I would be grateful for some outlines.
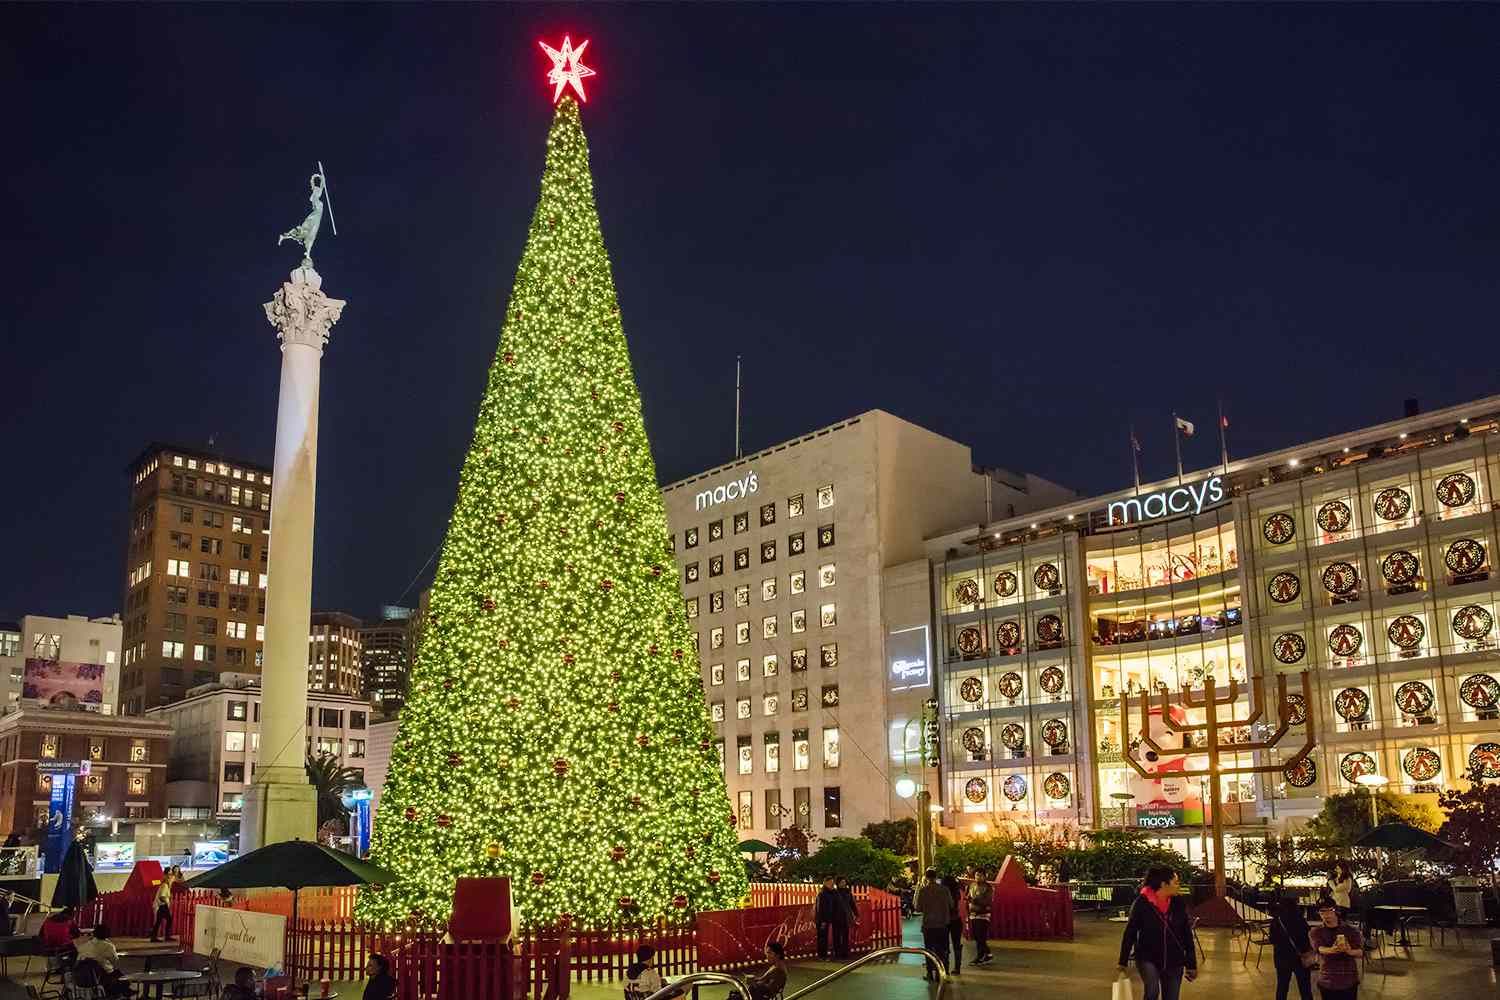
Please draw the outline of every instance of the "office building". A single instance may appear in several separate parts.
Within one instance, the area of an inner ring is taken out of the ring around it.
[[[313,612],[310,621],[308,660],[308,691],[320,693],[338,693],[360,698],[363,693],[364,658],[362,648],[363,622],[351,615],[340,612]]]
[[[125,572],[121,707],[125,713],[138,715],[150,708],[183,697],[189,688],[214,681],[221,672],[259,672],[262,659],[272,470],[259,464],[227,458],[210,451],[152,443],[131,464],[130,517]]]
[[[27,614],[20,622],[0,625],[0,712],[19,706],[70,708],[113,714],[118,704],[121,672],[122,622],[118,616],[95,618],[79,615],[60,617]]]
[[[389,715],[398,712],[404,702],[408,679],[415,650],[415,633],[418,620],[417,613],[411,608],[389,605],[382,607],[379,620],[364,626],[359,633],[363,657],[365,692],[378,713]]]

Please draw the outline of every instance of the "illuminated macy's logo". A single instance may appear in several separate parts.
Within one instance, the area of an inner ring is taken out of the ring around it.
[[[1206,506],[1220,503],[1225,497],[1223,477],[1217,475],[1200,482],[1111,502],[1106,509],[1106,520],[1109,525],[1120,525],[1179,514],[1200,514]]]

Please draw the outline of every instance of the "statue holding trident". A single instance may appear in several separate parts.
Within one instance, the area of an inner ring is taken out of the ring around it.
[[[318,172],[311,176],[309,200],[312,208],[299,226],[282,234],[278,240],[278,245],[290,238],[304,247],[304,265],[312,267],[312,248],[318,234],[324,209],[324,202],[327,201],[330,222],[335,236],[337,231],[331,208],[331,197],[328,193],[324,168],[319,160]]]

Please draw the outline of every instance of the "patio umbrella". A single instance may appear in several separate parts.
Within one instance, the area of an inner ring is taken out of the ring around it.
[[[83,905],[99,895],[95,880],[81,841],[74,840],[70,845],[63,860],[53,895],[51,906],[56,907],[71,906],[75,907]]]
[[[1454,846],[1423,830],[1402,822],[1388,822],[1379,825],[1357,840],[1354,846],[1376,848],[1394,851],[1423,850],[1436,853],[1455,851]]]
[[[772,852],[777,850],[776,846],[761,840],[752,838],[739,842],[739,848],[740,852],[749,854],[766,853]]]
[[[293,891],[292,921],[295,926],[298,914],[298,899],[301,888],[392,883],[398,878],[394,873],[348,854],[310,841],[295,840],[266,845],[186,881],[186,888],[224,889],[284,887]]]

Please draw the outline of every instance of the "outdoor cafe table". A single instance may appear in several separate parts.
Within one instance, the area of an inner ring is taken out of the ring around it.
[[[1413,946],[1408,937],[1408,922],[1418,916],[1425,915],[1427,911],[1425,907],[1387,904],[1374,906],[1372,910],[1394,914],[1398,919],[1400,930],[1400,937],[1396,943],[1409,951]]]
[[[180,943],[168,942],[161,943],[144,943],[117,949],[117,956],[123,958],[143,958],[145,962],[144,967],[145,971],[150,972],[152,967],[152,959],[158,957],[175,957],[180,959],[183,954],[183,947]]]
[[[124,982],[143,985],[143,996],[147,995],[147,991],[154,985],[156,998],[161,998],[166,984],[170,982],[183,982],[202,978],[202,972],[183,970],[164,970],[123,974],[121,978]]]

